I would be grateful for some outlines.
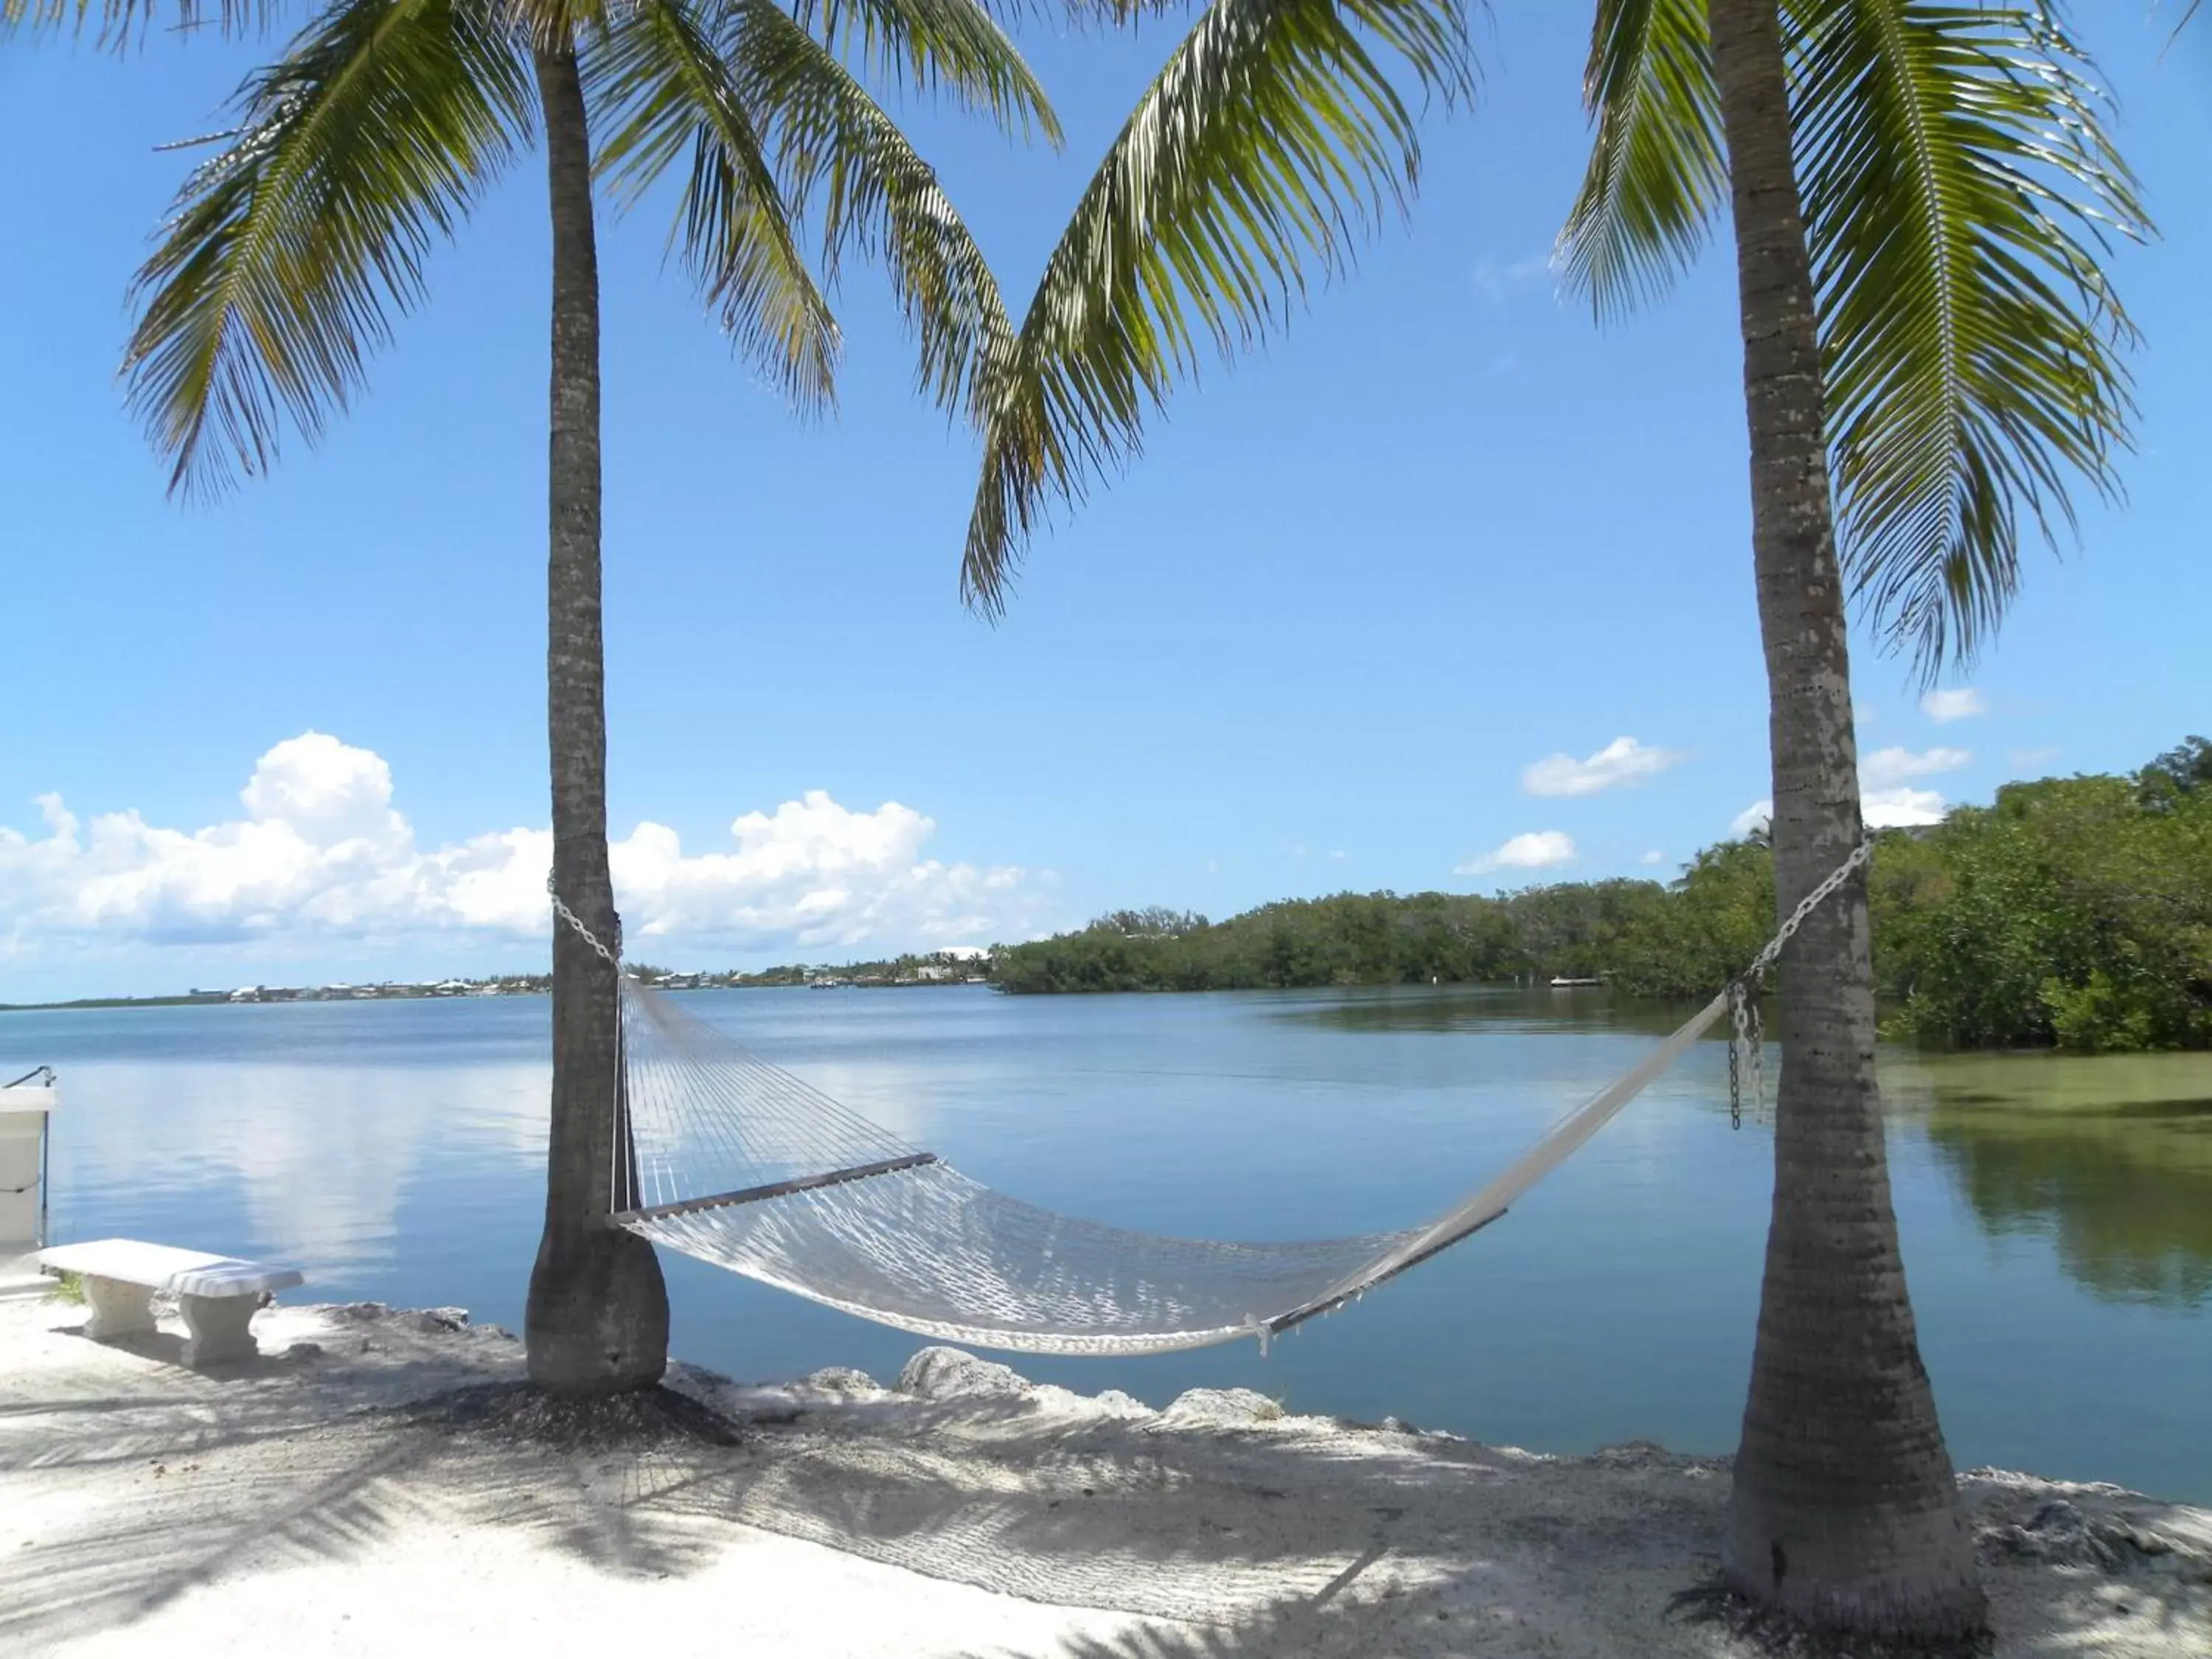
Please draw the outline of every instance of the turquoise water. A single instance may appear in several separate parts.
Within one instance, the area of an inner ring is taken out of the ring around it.
[[[1261,1238],[1333,1236],[1409,1224],[1477,1184],[1554,1116],[1625,1067],[1672,1018],[1590,995],[1445,989],[1018,1000],[957,989],[695,994],[685,1004],[903,1135],[1020,1198],[1121,1225],[1186,1235]],[[56,1239],[127,1234],[301,1265],[313,1297],[467,1305],[477,1318],[516,1326],[541,1212],[547,1005],[538,998],[0,1014],[0,1073],[50,1062],[64,1074],[54,1156]],[[1923,1344],[1955,1457],[2212,1501],[2212,1057],[2082,1060],[1896,1054],[1887,1063],[1896,1200]],[[1089,1390],[1114,1385],[1158,1403],[1195,1384],[1255,1386],[1300,1409],[1411,1422],[1559,1453],[1643,1436],[1687,1451],[1732,1449],[1747,1372],[1771,1177],[1767,1131],[1729,1127],[1722,1047],[1706,1043],[1495,1228],[1261,1357],[1250,1346],[1128,1360],[1017,1359],[1024,1372]],[[746,1379],[848,1364],[887,1376],[920,1342],[670,1255],[677,1353]]]

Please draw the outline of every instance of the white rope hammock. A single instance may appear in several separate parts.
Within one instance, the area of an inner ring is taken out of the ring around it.
[[[993,1191],[866,1119],[624,974],[621,976],[623,1096],[616,1119],[612,1223],[653,1241],[850,1314],[936,1339],[1019,1352],[1097,1355],[1157,1352],[1273,1335],[1336,1308],[1484,1227],[1588,1140],[1733,1007],[1742,1041],[1751,985],[1809,914],[1867,859],[1866,843],[1804,900],[1744,975],[1654,1048],[1639,1064],[1553,1124],[1520,1158],[1428,1224],[1401,1231],[1303,1243],[1233,1243],[1172,1238],[1129,1231],[1042,1210]],[[615,957],[556,900],[556,910],[611,961]]]

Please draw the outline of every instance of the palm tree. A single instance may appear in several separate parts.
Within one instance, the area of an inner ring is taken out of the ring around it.
[[[582,924],[554,930],[552,1091],[545,1225],[526,1304],[528,1371],[542,1386],[586,1395],[651,1385],[666,1364],[666,1292],[650,1244],[606,1225],[620,1127],[616,966],[585,934],[618,945],[605,837],[596,179],[632,202],[676,167],[682,182],[673,239],[735,343],[804,409],[832,395],[838,328],[793,233],[794,214],[817,212],[827,274],[849,249],[882,253],[919,345],[922,384],[947,407],[963,410],[988,343],[1010,331],[989,270],[926,164],[845,64],[848,58],[953,94],[1013,128],[1058,134],[1042,89],[976,0],[635,0],[519,11],[502,0],[338,0],[241,89],[239,127],[189,179],[137,285],[144,307],[125,359],[131,393],[182,489],[207,489],[268,466],[286,420],[312,437],[361,386],[368,354],[423,293],[422,261],[514,154],[543,131],[552,236],[548,689],[556,902]]]
[[[2021,518],[2049,532],[2069,523],[2072,480],[2109,492],[2131,407],[2118,352],[2130,330],[2100,269],[2100,226],[2132,234],[2143,223],[2130,177],[2106,136],[2094,70],[2050,7],[1954,6],[1929,0],[1599,0],[1587,88],[1597,131],[1588,179],[1561,240],[1564,271],[1607,313],[1656,292],[1702,245],[1725,191],[1734,210],[1752,464],[1754,576],[1769,677],[1778,908],[1785,915],[1858,844],[1863,834],[1850,691],[1846,604],[1854,596],[1929,674],[1984,642],[2017,590]],[[1048,261],[1013,351],[992,368],[983,475],[963,559],[963,590],[986,611],[1003,607],[1012,572],[1051,497],[1074,495],[1135,453],[1145,410],[1194,366],[1193,325],[1229,355],[1270,326],[1307,263],[1340,264],[1347,225],[1414,175],[1413,129],[1379,75],[1348,77],[1365,99],[1352,113],[1316,98],[1298,73],[1316,58],[1362,64],[1344,14],[1399,51],[1432,91],[1464,88],[1463,21],[1455,3],[1331,5],[1321,0],[1215,0],[1124,129]],[[1917,1346],[1891,1203],[1874,1061],[1875,1018],[1863,878],[1808,920],[1783,959],[1773,1213],[1753,1376],[1735,1480],[1726,1575],[1735,1589],[1811,1623],[1921,1638],[1975,1631],[1985,1617],[1972,1546]]]
[[[2070,520],[2072,478],[2110,494],[2132,408],[2119,352],[2132,331],[2100,267],[2100,225],[2136,233],[2144,222],[2130,175],[2106,136],[2094,67],[2049,8],[1960,7],[1896,0],[1604,0],[1587,82],[1598,136],[1585,187],[1562,239],[1567,271],[1605,313],[1654,290],[1696,252],[1725,184],[1733,212],[1751,459],[1754,573],[1770,693],[1776,901],[1787,915],[1863,838],[1845,610],[1852,596],[1927,674],[1975,654],[2018,592],[2022,515],[2049,532]],[[1927,1638],[1976,1631],[1986,1617],[1972,1547],[1917,1342],[1893,1211],[1874,1059],[1875,1012],[1863,875],[1809,920],[1782,960],[1775,1190],[1753,1372],[1735,1475],[1724,1569],[1733,1587],[1813,1623]]]

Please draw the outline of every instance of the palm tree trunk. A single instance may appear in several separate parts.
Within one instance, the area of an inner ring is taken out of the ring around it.
[[[548,155],[553,270],[550,395],[548,702],[556,892],[611,947],[617,938],[605,839],[605,750],[600,562],[601,524],[598,281],[586,114],[574,48],[540,49],[535,58]],[[529,1376],[542,1386],[566,1393],[608,1393],[657,1383],[665,1367],[669,1310],[653,1248],[632,1234],[607,1227],[620,1083],[616,968],[565,923],[553,930],[553,1076],[544,1231],[531,1280],[526,1318]]]
[[[1734,1480],[1725,1572],[1738,1590],[1815,1625],[1912,1637],[1941,1637],[1979,1630],[1986,1617],[1972,1547],[1917,1344],[1890,1194],[1875,1060],[1875,1015],[1865,882],[1857,878],[1809,919],[1783,957],[1779,992],[1781,1060],[1773,1204],[1751,1384]],[[1826,459],[1820,357],[1811,270],[1792,160],[1792,125],[1777,0],[1710,0],[1711,40],[1731,174],[1750,446],[1756,593],[1770,686],[1773,848],[1778,910],[1784,915],[1845,858],[1863,835],[1844,607]]]

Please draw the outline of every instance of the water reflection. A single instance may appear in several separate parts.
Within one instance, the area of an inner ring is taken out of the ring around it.
[[[1988,1236],[2049,1237],[2063,1272],[2103,1299],[2197,1309],[2212,1303],[2212,1057],[2197,1054],[2060,1056],[2045,1054],[1925,1054],[1887,1050],[1881,1070],[1889,1105],[1923,1127],[1936,1161]],[[1528,1033],[1657,1036],[1674,1030],[1694,1006],[1617,1000],[1602,990],[1500,987],[1406,987],[1286,994],[1271,1016],[1285,1023],[1370,1035]],[[1556,1045],[1544,1057],[1556,1066],[1568,1056]]]
[[[440,1164],[534,1165],[543,1159],[546,1083],[543,1063],[384,1068],[265,1063],[236,1067],[96,1066],[75,1067],[77,1110],[57,1141],[56,1184],[69,1218],[159,1202],[212,1213],[234,1209],[255,1246],[325,1273],[355,1274],[392,1260],[401,1203],[428,1167]]]
[[[696,993],[684,1005],[811,1082],[1011,1194],[1074,1215],[1178,1236],[1296,1239],[1406,1226],[1438,1211],[1516,1157],[1550,1120],[1633,1065],[1689,1008],[1612,1002],[1603,992],[1425,988],[1182,997],[1003,998],[981,991]],[[518,1321],[542,1217],[548,1011],[542,998],[0,1014],[0,1049],[62,1069],[67,1104],[57,1127],[57,1236],[123,1234],[276,1259],[307,1269],[313,1297],[459,1304],[501,1323]],[[2201,1382],[2212,1361],[2212,1057],[1921,1056],[1885,1054],[1893,1121],[1892,1175],[1927,1352],[1958,1459],[2129,1483],[2185,1498],[2212,1497],[2212,1412]],[[1252,1346],[1127,1360],[1024,1360],[1036,1376],[1089,1389],[1116,1386],[1160,1404],[1187,1386],[1254,1385],[1310,1408],[1374,1419],[1387,1413],[1498,1442],[1565,1452],[1644,1435],[1691,1450],[1726,1450],[1738,1435],[1771,1196],[1771,1145],[1755,1124],[1729,1129],[1723,1051],[1704,1044],[1493,1229],[1262,1358]],[[918,1342],[680,1258],[666,1266],[684,1357],[750,1378],[797,1374],[836,1363],[894,1375]]]
[[[2100,1297],[2195,1308],[2212,1300],[2212,1058],[2189,1054],[2087,1057],[2007,1054],[1923,1056],[1887,1067],[1885,1082],[1893,1104],[1923,1114],[1929,1141],[1984,1227],[1992,1234],[2049,1236],[2065,1273]]]

